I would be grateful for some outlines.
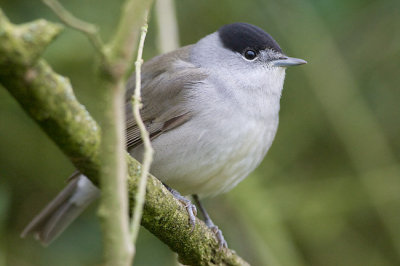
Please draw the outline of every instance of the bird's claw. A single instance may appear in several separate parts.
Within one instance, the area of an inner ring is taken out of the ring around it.
[[[193,232],[195,228],[196,223],[197,209],[196,207],[190,200],[183,196],[177,191],[164,184],[165,187],[170,191],[173,196],[183,204],[189,216],[189,223],[191,227],[191,231]]]
[[[164,184],[165,187],[170,191],[173,196],[183,204],[189,216],[189,223],[191,227],[191,232],[193,232],[195,228],[196,223],[197,209],[196,207],[190,200],[183,196],[177,191]],[[207,226],[208,227],[212,230],[216,237],[219,245],[219,249],[227,248],[228,246],[226,240],[225,240],[221,230],[215,225],[214,224],[205,211],[204,207],[202,207],[197,196],[195,196],[195,199],[198,203],[202,212],[206,219],[205,222]]]
[[[214,233],[215,234],[218,241],[220,251],[223,248],[228,248],[227,242],[226,241],[223,235],[221,230],[215,225],[213,225],[209,227]]]
[[[196,223],[197,209],[195,205],[191,203],[189,199],[184,198],[184,200],[180,200],[185,206],[185,208],[189,216],[189,223],[191,226],[191,231],[193,232],[195,228]]]

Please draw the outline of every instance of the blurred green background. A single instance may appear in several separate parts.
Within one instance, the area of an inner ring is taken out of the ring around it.
[[[253,265],[280,265],[285,266],[308,265],[400,265],[400,107],[400,1],[396,0],[251,0],[177,0],[176,9],[182,45],[191,44],[225,24],[239,21],[252,23],[266,30],[277,40],[288,55],[306,59],[310,64],[288,70],[281,104],[280,125],[275,141],[266,158],[257,170],[228,194],[204,201],[211,215],[223,231],[230,246]],[[71,163],[22,110],[4,88],[0,88],[0,265],[99,265],[101,261],[101,237],[95,206],[83,214],[64,234],[46,249],[32,239],[20,239],[19,234],[30,219],[63,187],[65,180],[74,169]],[[93,50],[85,37],[69,28],[45,52],[45,57],[56,71],[70,78],[79,99],[95,117],[101,109],[93,76],[95,63]],[[119,13],[121,1],[91,0],[62,1],[65,6],[77,16],[100,26],[102,36],[107,40],[114,29]],[[135,265],[175,265],[175,257],[166,246],[143,229],[140,234]],[[14,23],[21,23],[40,18],[59,21],[40,1],[24,0],[0,0],[0,6]],[[156,44],[157,29],[153,13],[145,48],[145,60],[159,54]]]

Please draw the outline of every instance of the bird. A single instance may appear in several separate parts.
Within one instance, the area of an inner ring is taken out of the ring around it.
[[[140,112],[151,139],[154,155],[150,172],[161,181],[176,198],[185,204],[193,227],[197,208],[185,196],[192,195],[201,210],[206,223],[215,233],[221,247],[228,247],[221,231],[211,220],[200,200],[207,197],[212,197],[229,191],[250,174],[261,162],[272,144],[278,128],[280,101],[287,67],[305,64],[305,60],[286,56],[274,38],[262,29],[249,23],[238,22],[221,26],[217,31],[202,38],[196,43],[153,58],[143,64],[141,74],[142,108]],[[44,244],[49,244],[92,202],[100,195],[99,189],[83,174],[77,172],[72,175],[66,187],[28,224],[22,233],[22,238],[31,232]],[[144,148],[139,129],[132,113],[131,98],[135,90],[135,73],[128,79],[125,100],[126,130],[126,144],[128,152],[139,161],[143,158]]]

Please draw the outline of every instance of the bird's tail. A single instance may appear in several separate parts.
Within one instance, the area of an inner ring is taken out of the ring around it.
[[[35,237],[45,245],[47,245],[51,242],[69,226],[82,212],[92,202],[99,196],[100,192],[98,188],[86,177],[79,173],[75,173],[70,179],[69,183],[25,228],[20,237],[24,237],[28,234],[33,233]]]

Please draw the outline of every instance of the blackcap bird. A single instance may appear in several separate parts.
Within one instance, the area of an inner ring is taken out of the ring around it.
[[[178,199],[185,202],[192,222],[194,221],[195,208],[182,195],[195,195],[196,202],[200,203],[198,198],[214,196],[229,191],[254,170],[264,157],[273,142],[278,126],[278,117],[286,67],[305,64],[304,60],[286,56],[276,41],[267,33],[255,26],[245,23],[234,23],[222,27],[217,31],[203,38],[196,43],[156,57],[143,64],[142,71],[142,95],[143,107],[141,115],[151,136],[152,145],[155,151],[151,173],[163,182]],[[46,244],[50,242],[57,236],[99,195],[99,190],[83,174],[75,173],[63,191],[39,213],[25,229],[22,234],[34,233],[40,241]],[[140,161],[143,156],[143,147],[140,133],[132,114],[131,97],[134,91],[134,74],[128,83],[126,97],[126,140],[129,153]],[[204,214],[206,224],[215,231],[222,247],[227,245],[223,237],[200,204],[199,208]]]

